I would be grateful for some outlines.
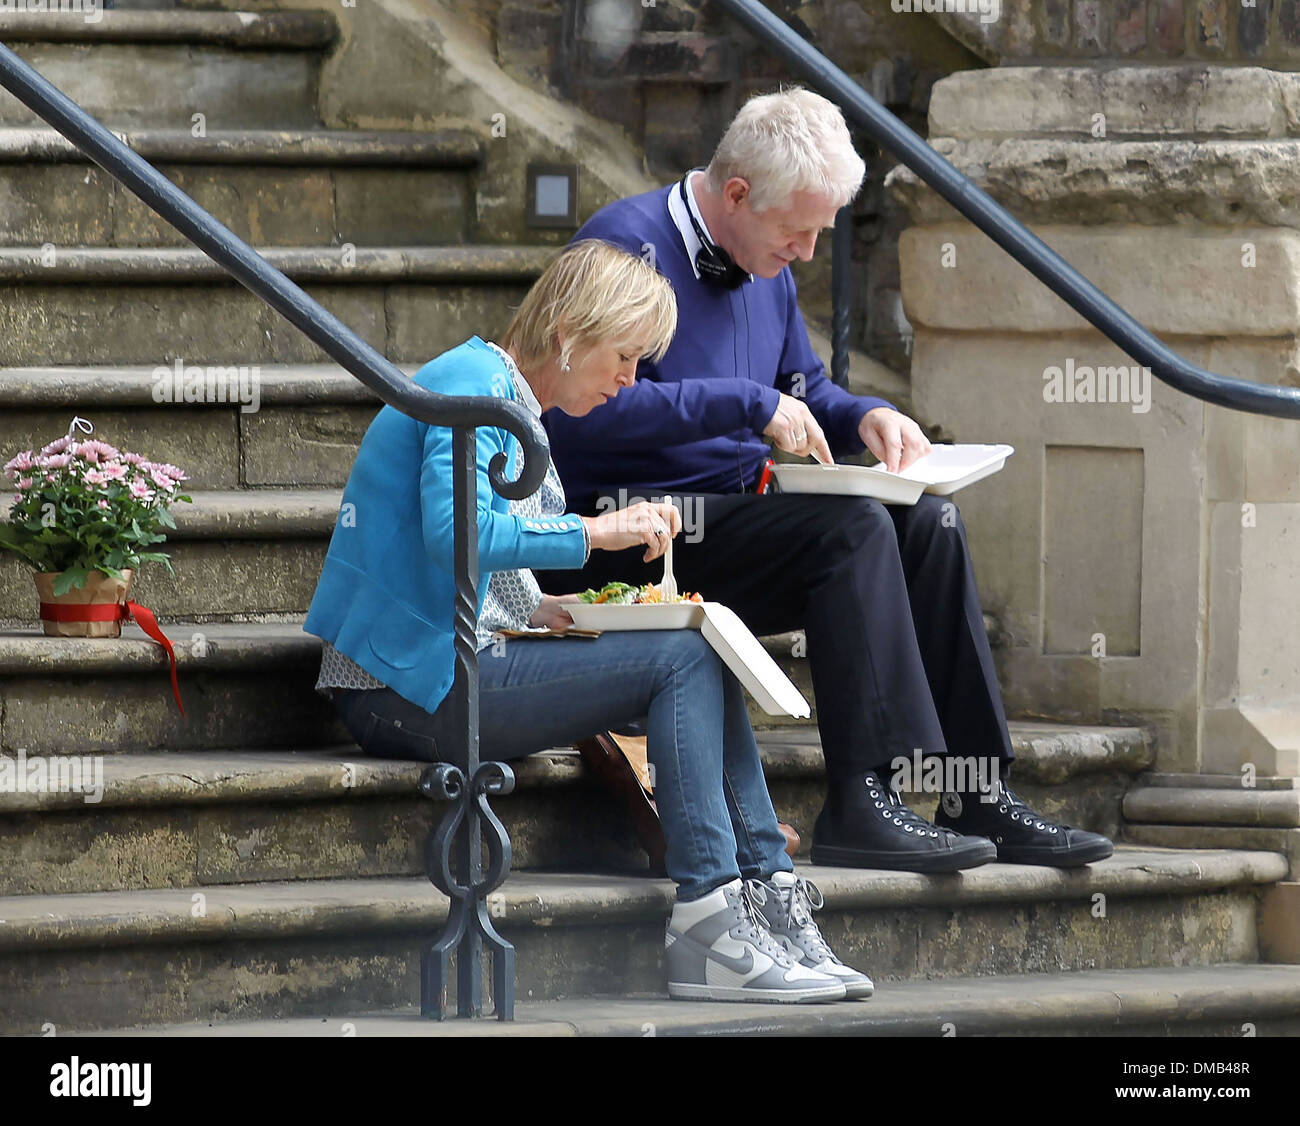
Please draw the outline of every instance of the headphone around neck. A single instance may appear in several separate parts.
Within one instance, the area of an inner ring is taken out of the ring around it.
[[[713,244],[704,231],[694,212],[687,191],[687,181],[694,170],[679,183],[680,194],[692,226],[701,244],[695,260],[695,265],[703,280],[730,289],[736,289],[750,278],[749,272],[738,266],[726,250]]]

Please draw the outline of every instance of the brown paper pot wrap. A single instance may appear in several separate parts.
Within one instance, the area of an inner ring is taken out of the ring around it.
[[[78,605],[93,604],[124,604],[128,600],[134,576],[133,570],[123,570],[124,579],[112,578],[99,571],[91,572],[84,586],[61,595],[54,595],[53,586],[60,573],[36,573],[34,577],[41,602]],[[72,637],[117,638],[121,633],[121,621],[70,622],[58,622],[42,620],[45,636]]]

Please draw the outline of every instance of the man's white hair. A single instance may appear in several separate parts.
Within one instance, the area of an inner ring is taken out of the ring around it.
[[[814,92],[798,87],[749,98],[729,125],[706,170],[711,189],[719,193],[730,178],[740,177],[750,184],[750,206],[758,212],[787,206],[793,192],[804,191],[829,196],[839,209],[855,198],[865,176],[866,165],[854,148],[840,108]]]

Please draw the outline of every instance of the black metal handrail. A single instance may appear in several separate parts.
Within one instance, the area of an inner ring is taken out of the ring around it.
[[[919,176],[925,183],[1106,336],[1165,383],[1186,394],[1218,406],[1277,417],[1300,418],[1300,389],[1259,383],[1215,374],[1190,363],[1163,343],[890,112],[868,95],[856,82],[757,0],[713,0],[807,80],[819,93],[837,103],[850,121]]]
[[[454,558],[456,676],[449,703],[466,736],[465,767],[431,767],[419,784],[424,795],[453,802],[428,840],[426,874],[452,900],[448,921],[439,939],[425,947],[422,960],[421,1014],[440,1019],[446,1016],[449,955],[457,951],[458,1013],[474,1017],[482,1014],[482,950],[485,941],[493,953],[496,1016],[504,1021],[514,1016],[514,950],[491,926],[484,898],[504,881],[511,859],[509,835],[487,805],[488,794],[511,792],[514,778],[507,766],[479,761],[478,670],[475,637],[478,573],[476,427],[502,427],[519,439],[523,461],[517,479],[506,478],[506,455],[496,454],[490,466],[491,487],[507,498],[528,497],[541,486],[549,460],[549,445],[539,422],[520,403],[486,396],[447,396],[420,387],[133,151],[126,144],[4,46],[0,44],[0,84],[212,258],[259,299],[276,310],[389,405],[424,423],[453,429]],[[486,874],[481,861],[482,825],[487,821],[489,862]],[[461,879],[451,869],[454,849]]]

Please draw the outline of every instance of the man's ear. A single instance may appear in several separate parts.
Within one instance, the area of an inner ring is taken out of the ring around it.
[[[750,185],[745,179],[738,177],[732,177],[725,185],[722,193],[728,214],[732,214],[750,197]]]

